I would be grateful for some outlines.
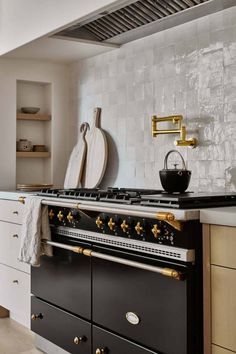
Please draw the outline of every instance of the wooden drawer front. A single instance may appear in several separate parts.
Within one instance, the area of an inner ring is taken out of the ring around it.
[[[4,265],[0,265],[0,304],[4,307],[11,311],[20,319],[25,323],[29,322],[30,310],[30,276],[27,274]]]
[[[20,241],[21,225],[13,224],[5,222],[0,222],[0,263],[2,263],[23,271],[29,273],[30,273],[30,266],[27,264],[18,261],[18,258],[20,246]]]
[[[212,345],[212,354],[232,354],[235,352],[229,351],[226,349],[219,347],[215,345]]]
[[[229,227],[212,225],[210,230],[211,234],[211,263],[213,264],[220,265],[236,269],[236,259],[235,255],[236,247],[236,227]]]
[[[67,351],[72,354],[74,353],[81,354],[91,354],[91,324],[55,307],[44,302],[32,296],[31,301],[31,317],[33,314],[38,315],[42,315],[42,317],[31,321],[31,330]],[[79,345],[74,343],[74,339],[78,337],[84,338]]]
[[[234,270],[216,266],[211,266],[212,290],[212,343],[223,347],[236,352],[236,334],[235,330],[236,326],[236,270]]]
[[[104,349],[105,353],[116,354],[154,354],[157,353],[146,349],[145,348],[127,340],[121,337],[110,333],[95,326],[93,326],[93,349],[92,353],[96,353],[97,348],[98,349]]]
[[[0,201],[0,220],[14,223],[21,224],[22,224],[22,220],[24,205],[17,201],[1,200]]]

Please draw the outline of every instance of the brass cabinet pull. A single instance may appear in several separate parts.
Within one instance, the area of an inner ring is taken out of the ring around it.
[[[19,237],[18,234],[13,234],[12,238],[13,237],[14,238],[18,238]]]
[[[103,349],[97,348],[95,353],[98,354],[105,354],[105,350]]]
[[[86,337],[85,336],[79,337],[76,336],[73,341],[75,343],[73,344],[79,345],[81,342],[86,341]]]
[[[43,318],[43,314],[41,313],[37,314],[32,314],[31,316],[31,320],[35,321],[36,320],[40,319],[41,321]]]

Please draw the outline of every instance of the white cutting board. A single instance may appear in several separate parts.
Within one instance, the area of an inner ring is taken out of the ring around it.
[[[88,123],[82,123],[80,129],[80,133],[79,138],[77,143],[74,147],[70,156],[65,177],[64,186],[65,189],[72,188],[76,188],[81,187],[81,183],[83,171],[85,165],[85,161],[87,148],[87,144],[85,138],[86,132],[89,127]]]
[[[108,149],[106,137],[104,132],[99,128],[100,120],[101,108],[95,108],[93,112],[93,124],[89,131],[86,135],[85,140],[86,138],[87,146],[86,165],[83,182],[83,186],[86,188],[93,188],[98,187],[104,175],[106,167],[108,154]]]

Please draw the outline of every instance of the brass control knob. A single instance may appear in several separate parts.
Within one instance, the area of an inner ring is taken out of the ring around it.
[[[43,319],[43,315],[40,313],[38,314],[33,314],[31,315],[31,319],[34,321],[39,319]]]
[[[52,220],[55,214],[54,213],[52,209],[51,209],[48,214],[50,220]]]
[[[74,217],[70,211],[67,216],[67,219],[71,224],[74,219]]]
[[[108,223],[108,226],[111,231],[113,231],[115,226],[115,223],[111,217]]]
[[[86,340],[86,338],[84,337],[78,337],[76,336],[73,341],[74,343],[74,344],[78,345],[82,342]]]
[[[157,237],[158,239],[159,234],[160,236],[161,231],[158,227],[158,225],[156,224],[154,224],[152,229],[151,230],[151,231],[156,239]]]
[[[97,227],[101,229],[103,228],[103,222],[100,217],[101,216],[97,217],[96,222]]]
[[[123,232],[126,233],[128,230],[129,226],[126,222],[126,220],[123,220],[122,224],[120,226]]]
[[[63,221],[64,217],[64,216],[61,210],[60,210],[58,214],[57,215],[57,219],[58,217],[59,221]]]
[[[143,231],[143,227],[141,225],[139,221],[135,227],[135,229],[138,235],[141,235]]]
[[[103,349],[97,348],[95,353],[98,354],[105,354],[105,350]]]

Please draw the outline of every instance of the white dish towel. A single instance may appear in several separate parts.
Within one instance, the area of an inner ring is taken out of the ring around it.
[[[42,198],[35,196],[28,196],[25,200],[25,208],[24,212],[22,229],[21,238],[21,243],[19,257],[19,261],[27,263],[33,266],[40,266],[40,256],[44,254],[48,256],[52,256],[52,247],[41,242],[42,238],[43,239],[51,241],[51,235],[48,216],[48,207],[41,204]]]

